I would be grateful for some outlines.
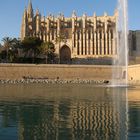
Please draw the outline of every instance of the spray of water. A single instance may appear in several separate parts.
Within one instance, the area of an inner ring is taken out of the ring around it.
[[[117,48],[117,56],[118,57],[114,58],[113,64],[114,62],[113,75],[113,79],[112,83],[113,87],[115,86],[119,86],[127,87],[128,85],[128,7],[127,0],[118,0],[118,14],[116,30]],[[120,93],[124,95],[123,99],[125,104],[122,105],[122,100],[119,102],[117,101],[118,108],[121,113],[119,115],[121,116],[119,116],[121,124],[125,124],[123,125],[122,126],[122,130],[125,130],[125,132],[121,132],[120,135],[124,140],[127,140],[128,138],[128,101],[128,89],[126,88],[122,90],[121,88],[114,88],[113,91],[114,95],[117,95],[120,99]],[[125,111],[123,112],[121,111],[122,109],[123,107]],[[116,101],[116,97],[114,96],[114,101]],[[125,138],[124,136],[125,134]]]
[[[113,76],[113,80],[112,84],[118,86],[124,86],[128,85],[128,11],[127,0],[118,0],[118,16],[116,30],[117,46],[117,57],[114,59],[113,64],[114,62]]]

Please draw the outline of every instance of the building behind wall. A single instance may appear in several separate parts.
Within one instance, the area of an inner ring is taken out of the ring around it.
[[[135,30],[137,31],[129,31],[129,58],[130,64],[140,64],[140,30]]]
[[[54,17],[54,16],[50,14],[50,15],[46,17],[42,16],[41,15],[38,9],[37,9],[35,13],[34,12],[31,1],[29,1],[29,3],[28,8],[24,10],[23,18],[22,19],[21,34],[21,38],[23,41],[24,37],[38,37],[45,42],[50,41],[54,43],[56,51],[61,61],[61,63],[80,63],[80,64],[84,63],[88,64],[89,63],[95,63],[99,64],[103,63],[104,64],[111,63],[111,59],[116,55],[116,40],[115,36],[116,28],[117,12],[115,12],[113,16],[109,16],[105,12],[103,16],[96,16],[95,12],[92,17],[90,17],[85,14],[84,13],[82,17],[78,17],[75,12],[73,12],[71,17],[66,17],[62,14],[59,14],[58,17]],[[59,36],[63,36],[63,42],[57,43],[55,42],[56,38],[61,37]]]

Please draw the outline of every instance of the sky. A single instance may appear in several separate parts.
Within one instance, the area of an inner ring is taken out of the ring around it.
[[[39,9],[42,15],[46,16],[50,13],[54,14],[56,17],[60,12],[63,13],[67,17],[71,16],[73,10],[75,10],[76,11],[78,16],[82,16],[85,12],[88,16],[92,16],[95,11],[98,16],[99,16],[103,15],[105,11],[106,13],[107,11],[108,15],[113,15],[115,10],[117,6],[117,0],[32,0],[32,2],[34,10]],[[0,5],[0,44],[3,37],[16,37],[16,38],[20,37],[20,30],[22,17],[24,9],[24,8],[28,6],[28,1],[30,0],[1,0]],[[129,30],[140,30],[140,0],[128,0],[128,10],[129,20],[128,24],[129,26]]]

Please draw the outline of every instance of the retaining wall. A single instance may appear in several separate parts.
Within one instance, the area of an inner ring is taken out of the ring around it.
[[[112,68],[111,66],[95,65],[97,66],[87,65],[44,65],[26,64],[0,64],[0,79],[22,79],[25,75],[25,77],[30,76],[35,78],[39,78],[43,77],[51,79],[55,79],[59,77],[59,79],[78,79],[76,78],[83,79],[93,80],[98,79],[110,79],[112,75]]]
[[[59,79],[77,79],[77,78],[85,80],[88,79],[86,80],[107,79],[111,79],[112,77],[112,71],[113,67],[109,65],[68,65],[44,65],[26,64],[0,64],[0,79],[23,79],[21,78],[30,76],[36,78],[42,78],[44,77],[50,79],[55,79],[59,77]],[[128,76],[130,81],[140,81],[140,65],[132,65],[128,67]]]
[[[137,84],[139,83],[140,85],[140,65],[132,65],[128,67],[128,73],[129,81],[133,82]]]

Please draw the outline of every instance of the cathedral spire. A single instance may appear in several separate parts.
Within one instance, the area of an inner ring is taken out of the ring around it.
[[[36,15],[39,15],[40,13],[38,7],[36,10]]]
[[[28,15],[30,18],[33,17],[33,13],[32,2],[33,1],[29,0],[28,9]]]
[[[28,6],[28,10],[32,10],[33,9],[32,6],[32,2],[33,1],[29,0]]]
[[[26,35],[27,23],[27,10],[25,6],[24,12],[22,18],[21,28],[21,32],[20,35],[22,41]]]
[[[32,7],[32,2],[33,1],[29,0],[29,3],[28,5],[31,9]]]
[[[27,13],[27,8],[25,6],[24,13]]]
[[[72,15],[73,18],[77,17],[76,16],[76,12],[77,11],[73,10]]]

